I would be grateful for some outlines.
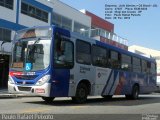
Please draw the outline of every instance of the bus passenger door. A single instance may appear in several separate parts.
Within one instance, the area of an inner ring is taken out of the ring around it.
[[[73,69],[74,63],[74,47],[73,43],[70,39],[69,36],[71,35],[65,36],[67,35],[63,35],[64,30],[60,31],[61,29],[59,30],[58,28],[59,31],[55,33],[55,36],[53,46],[54,46],[53,53],[53,67],[54,65],[53,70],[52,76],[53,75],[52,79],[51,96],[56,97],[67,97],[69,93],[68,94],[69,90],[70,74],[70,70]]]

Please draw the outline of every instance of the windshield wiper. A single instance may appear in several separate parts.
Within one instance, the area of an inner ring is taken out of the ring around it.
[[[34,44],[38,43],[41,39],[42,38],[37,38],[37,39],[34,43]]]

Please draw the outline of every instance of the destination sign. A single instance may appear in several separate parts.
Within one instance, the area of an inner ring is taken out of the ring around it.
[[[28,29],[20,31],[19,30],[16,34],[16,40],[29,38],[44,37],[51,37],[52,33],[52,29],[48,27],[44,28],[40,28]]]

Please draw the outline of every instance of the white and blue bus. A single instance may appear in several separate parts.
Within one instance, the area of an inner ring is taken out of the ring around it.
[[[8,85],[9,93],[20,93],[38,96],[41,96],[43,100],[47,102],[51,102],[56,97],[72,97],[72,100],[78,103],[86,102],[88,96],[101,96],[105,98],[110,98],[114,95],[124,95],[128,98],[133,99],[138,99],[139,94],[143,94],[150,93],[156,90],[156,64],[155,60],[142,56],[133,53],[93,39],[84,37],[80,35],[58,27],[54,26],[50,26],[46,27],[35,27],[27,29],[22,30],[17,32],[13,44],[12,61],[10,70],[9,75]]]

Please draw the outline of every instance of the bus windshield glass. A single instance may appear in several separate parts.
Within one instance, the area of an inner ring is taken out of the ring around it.
[[[13,58],[12,67],[13,68],[18,71],[33,71],[42,70],[48,67],[49,66],[50,56],[50,48],[51,40],[47,39],[37,40],[33,39],[31,40],[19,41],[15,43],[13,54]]]
[[[37,27],[39,28],[26,29],[19,31],[16,33],[14,46],[13,50],[13,54],[11,67],[15,70],[20,71],[33,71],[42,70],[48,67],[49,66],[50,58],[50,50],[52,34],[52,28],[48,27]]]

